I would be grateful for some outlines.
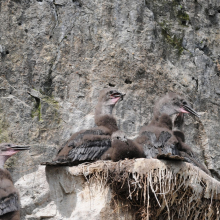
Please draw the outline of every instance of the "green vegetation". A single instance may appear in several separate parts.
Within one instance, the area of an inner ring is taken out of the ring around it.
[[[173,0],[171,4],[173,5],[171,6],[176,6],[180,5],[180,2],[182,1],[178,0]]]
[[[178,50],[178,54],[181,55],[184,49],[182,46],[182,42],[183,38],[182,37],[180,38],[176,35],[175,34],[173,35],[172,36],[171,31],[165,23],[165,22],[161,23],[160,24],[161,28],[162,28],[161,30],[162,34],[167,42],[171,45]]]
[[[59,103],[53,98],[55,97],[50,96],[52,97],[48,96],[44,96],[44,98],[43,96],[41,100],[49,104],[50,106],[51,104],[54,108],[58,109],[59,107]]]
[[[40,97],[41,98],[35,97],[32,98],[35,100],[35,105],[31,113],[31,117],[33,118],[37,116],[39,121],[43,121],[43,116],[42,109],[44,109],[44,112],[49,112],[50,117],[52,120],[56,120],[59,124],[60,121],[59,110],[59,104],[52,96],[48,96],[44,95],[41,94]]]
[[[0,143],[3,142],[7,142],[9,138],[8,137],[8,133],[7,129],[9,126],[8,122],[6,120],[3,116],[4,115],[0,114]]]
[[[185,25],[184,26],[188,24],[186,23],[188,23],[190,19],[189,20],[189,15],[185,12],[183,10],[179,10],[177,14],[177,18],[179,19],[181,25]]]
[[[189,21],[189,16],[185,11],[184,13],[181,9],[181,11],[178,11],[178,13],[177,17],[182,20]]]
[[[31,111],[31,116],[33,119],[36,115],[37,116],[39,121],[42,121],[41,104],[41,100],[39,99],[40,100],[36,100],[39,98],[35,98],[36,102],[34,109]]]

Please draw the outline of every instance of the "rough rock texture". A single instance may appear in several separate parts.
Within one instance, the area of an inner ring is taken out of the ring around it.
[[[28,203],[27,208],[23,209],[23,216],[30,215],[40,207],[52,206],[56,204],[48,195],[48,182],[41,180],[45,174],[44,170],[39,167],[39,163],[53,157],[57,148],[75,132],[94,125],[93,111],[99,92],[103,87],[114,86],[120,88],[127,93],[125,100],[117,105],[116,116],[120,127],[128,136],[133,137],[137,134],[141,126],[149,121],[152,115],[152,106],[156,98],[160,95],[171,90],[184,93],[201,115],[200,121],[187,116],[185,129],[187,142],[207,165],[216,179],[220,180],[219,122],[220,112],[220,91],[219,87],[220,67],[220,43],[220,2],[216,0],[191,0],[187,1],[179,0],[144,0],[140,1],[126,0],[112,0],[108,1],[98,0],[6,0],[0,2],[0,60],[1,64],[0,73],[0,142],[8,141],[33,145],[32,150],[28,153],[22,153],[9,160],[8,166],[13,176],[14,182],[24,180],[19,187],[20,191],[25,189],[27,179],[31,182],[33,187],[27,191],[27,199],[22,204]],[[38,186],[43,187],[43,192],[39,192]]]

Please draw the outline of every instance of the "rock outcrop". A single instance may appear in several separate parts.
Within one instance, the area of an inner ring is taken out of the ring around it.
[[[46,166],[46,177],[41,166],[35,176],[39,180],[37,181],[46,184],[38,185],[32,185],[33,174],[30,174],[17,181],[17,186],[21,188],[21,195],[23,203],[23,214],[27,217],[24,219],[35,219],[50,218],[55,220],[60,218],[67,219],[84,220],[89,219],[153,219],[200,219],[219,219],[220,195],[220,182],[219,182],[191,164],[183,162],[177,162],[154,159],[138,159],[134,160],[126,160],[117,162],[105,161],[99,161],[89,164],[84,164],[74,167]],[[27,201],[33,198],[38,200],[34,205]],[[25,180],[27,186],[21,186]],[[31,186],[34,189],[30,190]]]

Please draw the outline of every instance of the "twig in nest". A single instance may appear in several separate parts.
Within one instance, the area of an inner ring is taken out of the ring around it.
[[[150,171],[149,180],[150,186],[153,193],[159,206],[161,207],[160,203],[153,188],[152,183],[152,178],[151,173]]]

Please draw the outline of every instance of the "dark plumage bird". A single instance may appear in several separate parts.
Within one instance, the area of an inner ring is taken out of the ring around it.
[[[103,154],[111,147],[111,137],[112,133],[118,130],[116,119],[112,115],[112,111],[115,105],[120,99],[122,100],[124,95],[115,89],[105,89],[100,92],[99,100],[96,107],[95,114],[95,122],[97,127],[85,130],[80,131],[72,135],[65,145],[58,151],[58,154],[55,159],[51,162],[41,163],[47,165],[77,165],[84,162],[91,162],[100,159]]]
[[[156,102],[154,109],[154,115],[152,120],[149,125],[145,126],[141,129],[140,134],[136,139],[137,142],[143,146],[145,154],[147,158],[152,157],[160,159],[164,159],[181,160],[192,163],[196,166],[200,167],[204,171],[209,174],[211,173],[203,165],[199,163],[192,150],[185,142],[185,134],[181,131],[184,123],[184,113],[189,113],[197,117],[199,117],[198,113],[192,109],[188,103],[185,98],[175,93],[170,92]]]
[[[184,123],[184,115],[185,113],[189,113],[197,117],[199,117],[198,113],[194,110],[191,107],[187,100],[182,96],[178,94],[172,92],[168,92],[165,96],[158,100],[159,101],[155,104],[154,111],[154,117],[153,121],[157,122],[160,118],[162,114],[163,114],[167,115],[170,119],[172,123],[171,127],[170,128],[173,132],[173,134],[176,138],[178,141],[178,150],[184,151],[185,152],[190,155],[193,155],[193,152],[191,148],[185,144],[182,144],[185,142],[185,138],[183,132],[181,131]]]
[[[199,117],[198,113],[197,113],[191,108],[186,100],[183,99],[185,98],[181,98],[182,100],[182,102],[185,106],[182,108],[187,112],[182,111],[182,112],[173,116],[172,128],[173,134],[176,138],[178,140],[178,144],[177,146],[179,151],[179,155],[183,158],[184,161],[191,163],[198,167],[208,174],[211,175],[210,171],[201,163],[199,161],[198,156],[196,156],[191,147],[186,144],[185,141],[185,136],[182,130],[182,129],[184,122],[184,113],[190,113],[195,116],[198,117]],[[175,98],[175,93],[171,93],[170,96]]]
[[[30,146],[22,146],[6,143],[2,143],[4,144],[0,144],[0,167],[1,165],[0,172],[0,219],[3,220],[20,220],[20,205],[18,192],[14,186],[10,173],[5,169],[4,168],[4,164],[9,157],[10,157],[19,151],[24,150],[28,150]]]
[[[101,159],[106,160],[108,159],[114,161],[114,162],[125,159],[126,158],[130,159],[137,158],[145,158],[145,155],[142,146],[135,142],[130,139],[129,138],[128,140],[123,131],[118,130],[112,134],[111,139],[112,143],[111,144],[112,146],[105,152],[101,158]]]
[[[176,155],[180,156],[179,151],[183,151],[187,153],[191,153],[192,151],[188,146],[183,144],[178,141],[178,137],[172,131],[174,127],[179,131],[182,127],[184,119],[184,113],[190,113],[198,117],[198,114],[191,108],[186,100],[181,96],[174,93],[170,92],[160,99],[158,101],[155,105],[154,110],[154,115],[152,120],[149,125],[145,126],[141,129],[140,134],[135,140],[144,147],[144,150],[147,157],[161,157],[165,154],[167,159],[170,155],[170,159],[184,159],[177,156]]]

